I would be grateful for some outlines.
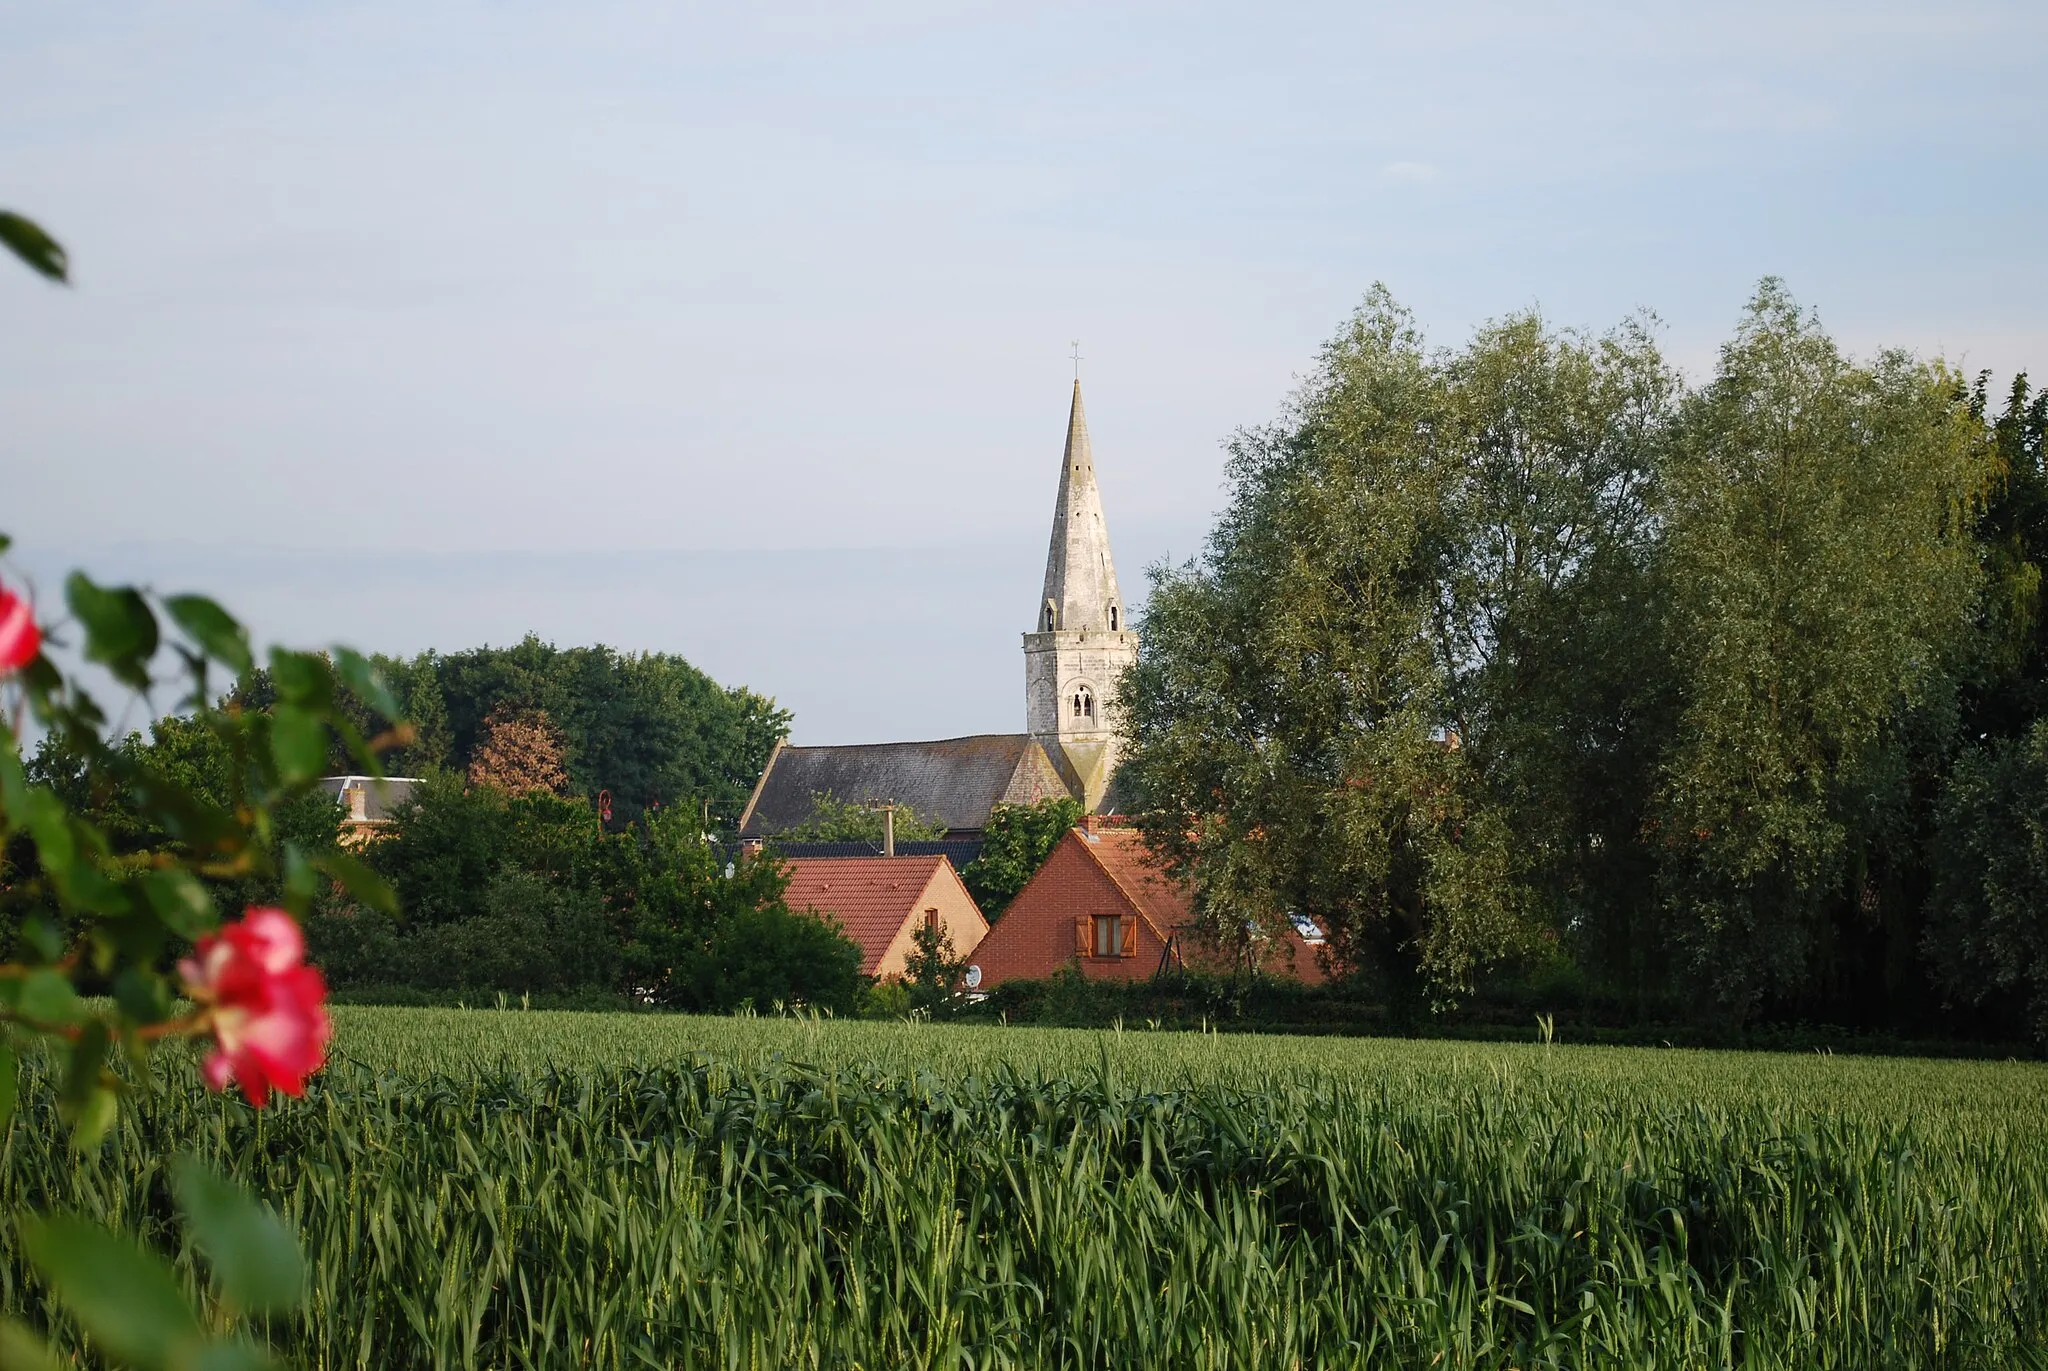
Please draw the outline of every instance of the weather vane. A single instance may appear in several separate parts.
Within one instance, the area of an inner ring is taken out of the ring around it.
[[[1072,340],[1071,344],[1072,350],[1072,357],[1074,364],[1075,380],[1078,381],[1079,362],[1083,359],[1078,349],[1078,340]]]

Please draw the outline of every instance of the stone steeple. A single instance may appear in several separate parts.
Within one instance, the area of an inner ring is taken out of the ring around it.
[[[1079,380],[1075,380],[1038,623],[1039,631],[1123,628],[1123,611],[1095,471]]]
[[[1034,629],[1023,637],[1027,668],[1027,728],[1044,746],[1091,812],[1098,807],[1117,763],[1116,696],[1120,674],[1137,656],[1137,635],[1131,631],[1115,574],[1078,380],[1074,387],[1044,583]]]

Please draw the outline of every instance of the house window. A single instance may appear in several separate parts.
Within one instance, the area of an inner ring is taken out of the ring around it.
[[[1115,916],[1096,916],[1093,921],[1094,944],[1093,955],[1102,958],[1121,956],[1122,936],[1122,918]]]
[[[940,914],[938,908],[927,908],[924,912],[924,924],[927,929],[935,931],[940,928]]]

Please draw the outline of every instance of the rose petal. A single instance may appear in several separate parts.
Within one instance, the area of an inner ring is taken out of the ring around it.
[[[40,650],[41,638],[40,630],[34,619],[32,608],[26,600],[12,592],[0,588],[0,672],[10,672],[19,669],[35,659]]]

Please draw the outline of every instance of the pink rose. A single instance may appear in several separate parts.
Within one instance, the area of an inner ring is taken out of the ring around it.
[[[225,1090],[231,1080],[238,1083],[253,1106],[265,1106],[273,1088],[295,1098],[303,1092],[306,1079],[321,1067],[333,1027],[322,1006],[327,990],[319,969],[304,964],[304,941],[297,923],[281,908],[251,907],[242,919],[196,941],[194,955],[178,965],[188,996],[206,1007],[218,1045],[203,1064],[204,1078],[214,1090]]]
[[[27,601],[4,587],[0,587],[0,674],[16,671],[33,661],[39,653],[41,641],[40,630],[34,619],[32,608]]]

